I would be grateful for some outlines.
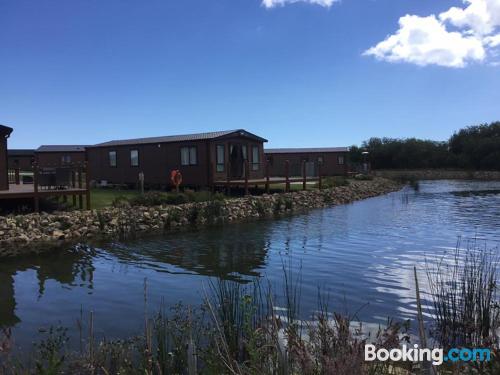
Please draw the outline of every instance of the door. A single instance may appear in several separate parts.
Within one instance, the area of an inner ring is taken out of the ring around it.
[[[231,178],[244,178],[244,165],[242,148],[241,144],[230,144],[229,150],[230,152],[229,156],[230,166],[230,172]]]
[[[315,177],[316,175],[316,169],[315,162],[311,161],[308,162],[307,161],[305,166],[306,172],[306,176],[309,177]]]

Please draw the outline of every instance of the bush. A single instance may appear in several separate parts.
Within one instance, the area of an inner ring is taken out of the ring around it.
[[[373,176],[372,175],[364,174],[356,174],[354,177],[354,179],[359,180],[373,180]]]
[[[332,177],[327,177],[323,179],[322,183],[322,187],[325,188],[330,188],[349,185],[348,181],[345,177],[341,176],[330,176]]]
[[[128,198],[124,196],[119,196],[115,198],[114,198],[112,202],[112,206],[116,208],[124,208],[132,206]]]
[[[143,194],[130,199],[130,204],[133,206],[151,206],[160,205],[166,202],[167,198],[166,194],[160,192],[150,191]]]

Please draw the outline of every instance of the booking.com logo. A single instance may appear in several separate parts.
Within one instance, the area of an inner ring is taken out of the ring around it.
[[[478,361],[482,362],[491,360],[491,350],[484,348],[476,348],[472,349],[464,348],[452,348],[445,355],[443,349],[436,348],[432,349],[424,348],[419,348],[418,344],[413,345],[413,347],[408,347],[404,344],[401,348],[395,349],[377,349],[376,345],[368,344],[365,347],[365,361],[373,361],[377,360],[383,362],[390,360],[395,362],[400,361],[423,362],[425,361],[437,366],[441,365],[445,362],[456,362],[460,361],[467,362]]]

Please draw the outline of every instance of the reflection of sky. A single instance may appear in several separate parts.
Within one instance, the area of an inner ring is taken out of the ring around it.
[[[144,279],[147,279],[148,311],[155,311],[163,301],[167,306],[180,302],[199,305],[208,281],[218,277],[245,283],[260,275],[273,282],[277,296],[283,295],[283,268],[291,268],[294,280],[300,271],[302,281],[300,300],[301,313],[306,320],[317,307],[318,288],[328,295],[330,309],[355,314],[366,323],[385,323],[388,317],[413,319],[416,309],[413,267],[417,266],[423,302],[428,305],[426,268],[426,260],[432,263],[444,253],[454,251],[458,236],[485,240],[490,248],[500,243],[500,193],[500,183],[442,181],[421,183],[418,192],[408,189],[381,197],[282,219],[232,225],[204,230],[174,232],[158,238],[105,245],[94,254],[50,259],[46,257],[16,261],[9,266],[0,265],[0,276],[14,282],[15,311],[9,311],[21,321],[14,327],[18,345],[28,345],[39,327],[57,323],[73,328],[82,311],[94,311],[97,334],[106,332],[109,338],[133,334],[140,331],[144,312]],[[0,291],[12,295],[11,291],[0,285]]]

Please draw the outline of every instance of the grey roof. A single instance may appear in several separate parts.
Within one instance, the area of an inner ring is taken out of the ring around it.
[[[8,156],[33,156],[35,151],[34,149],[8,149]]]
[[[85,145],[43,145],[36,149],[36,152],[84,152],[86,147],[89,147]]]
[[[97,144],[91,147],[119,146],[124,145],[151,144],[190,141],[206,140],[215,139],[237,133],[239,135],[257,139],[267,143],[267,140],[249,132],[243,129],[232,130],[211,132],[180,135],[165,136],[144,138],[121,140],[115,140]]]
[[[264,149],[265,154],[290,153],[318,153],[341,152],[349,152],[350,147],[324,147],[320,148],[278,148]]]

